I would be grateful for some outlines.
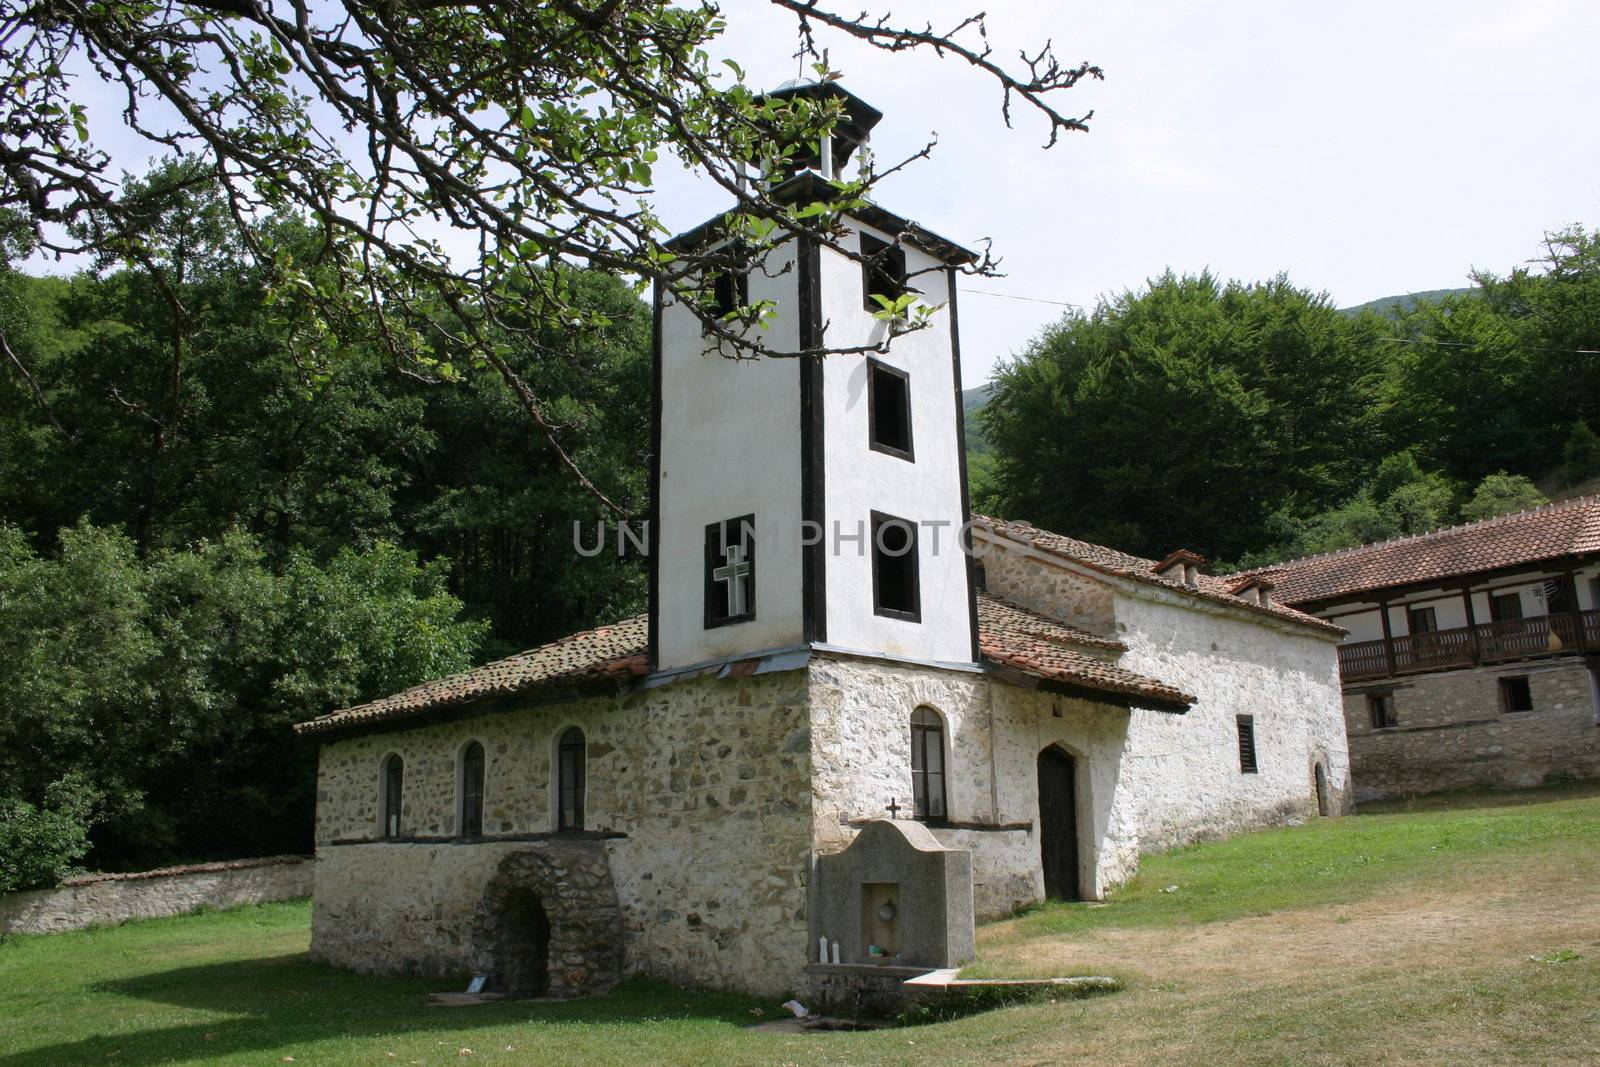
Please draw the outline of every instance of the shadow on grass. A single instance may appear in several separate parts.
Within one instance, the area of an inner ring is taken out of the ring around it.
[[[152,1029],[104,1033],[0,1058],[2,1065],[102,1062],[153,1064],[261,1051],[290,1052],[326,1041],[392,1038],[398,1041],[420,1034],[474,1033],[500,1026],[620,1025],[635,1028],[676,1021],[744,1027],[753,1022],[751,1008],[763,1002],[745,996],[687,991],[658,981],[634,978],[604,997],[556,1003],[500,1002],[461,1008],[436,1007],[427,1002],[427,993],[462,985],[436,980],[360,976],[316,963],[299,953],[165,970],[88,987],[99,995],[148,1001],[223,1016]]]

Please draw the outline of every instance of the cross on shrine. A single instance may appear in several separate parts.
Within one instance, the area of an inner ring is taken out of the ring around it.
[[[892,819],[897,818],[898,812],[902,808],[898,805],[897,798],[892,797],[890,802],[886,807],[890,814]]]
[[[742,544],[736,543],[726,547],[725,558],[726,562],[712,571],[713,580],[726,583],[727,601],[727,615],[732,618],[746,614],[745,580],[751,572],[751,566],[747,561],[745,550]]]

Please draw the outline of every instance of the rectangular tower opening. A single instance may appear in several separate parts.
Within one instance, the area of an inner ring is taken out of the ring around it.
[[[912,459],[912,432],[908,373],[889,366],[877,359],[868,359],[868,396],[869,444],[873,450],[897,456],[908,460]]]
[[[908,520],[873,511],[872,516],[872,545],[874,609],[877,615],[920,622],[920,602],[917,527]]]
[[[879,312],[885,308],[875,297],[880,297],[891,302],[896,300],[907,290],[907,268],[905,250],[863,232],[860,236],[860,252],[865,260],[863,264],[864,306],[868,311]]]

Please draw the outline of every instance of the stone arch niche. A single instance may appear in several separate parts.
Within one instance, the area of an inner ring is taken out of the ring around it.
[[[489,989],[516,997],[574,998],[605,993],[621,979],[624,962],[621,913],[605,847],[598,841],[549,841],[511,853],[502,860],[487,885],[476,940],[489,961]]]

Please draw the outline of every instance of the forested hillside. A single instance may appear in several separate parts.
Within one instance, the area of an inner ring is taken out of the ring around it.
[[[1062,319],[998,372],[979,418],[989,453],[979,459],[976,506],[1157,558],[1180,546],[1199,551],[1224,567],[1256,564],[1421,531],[1536,504],[1600,474],[1600,236],[1573,229],[1549,236],[1545,261],[1501,275],[1478,274],[1474,289],[1346,314],[1282,277],[1254,284],[1167,273],[1145,287]]]

